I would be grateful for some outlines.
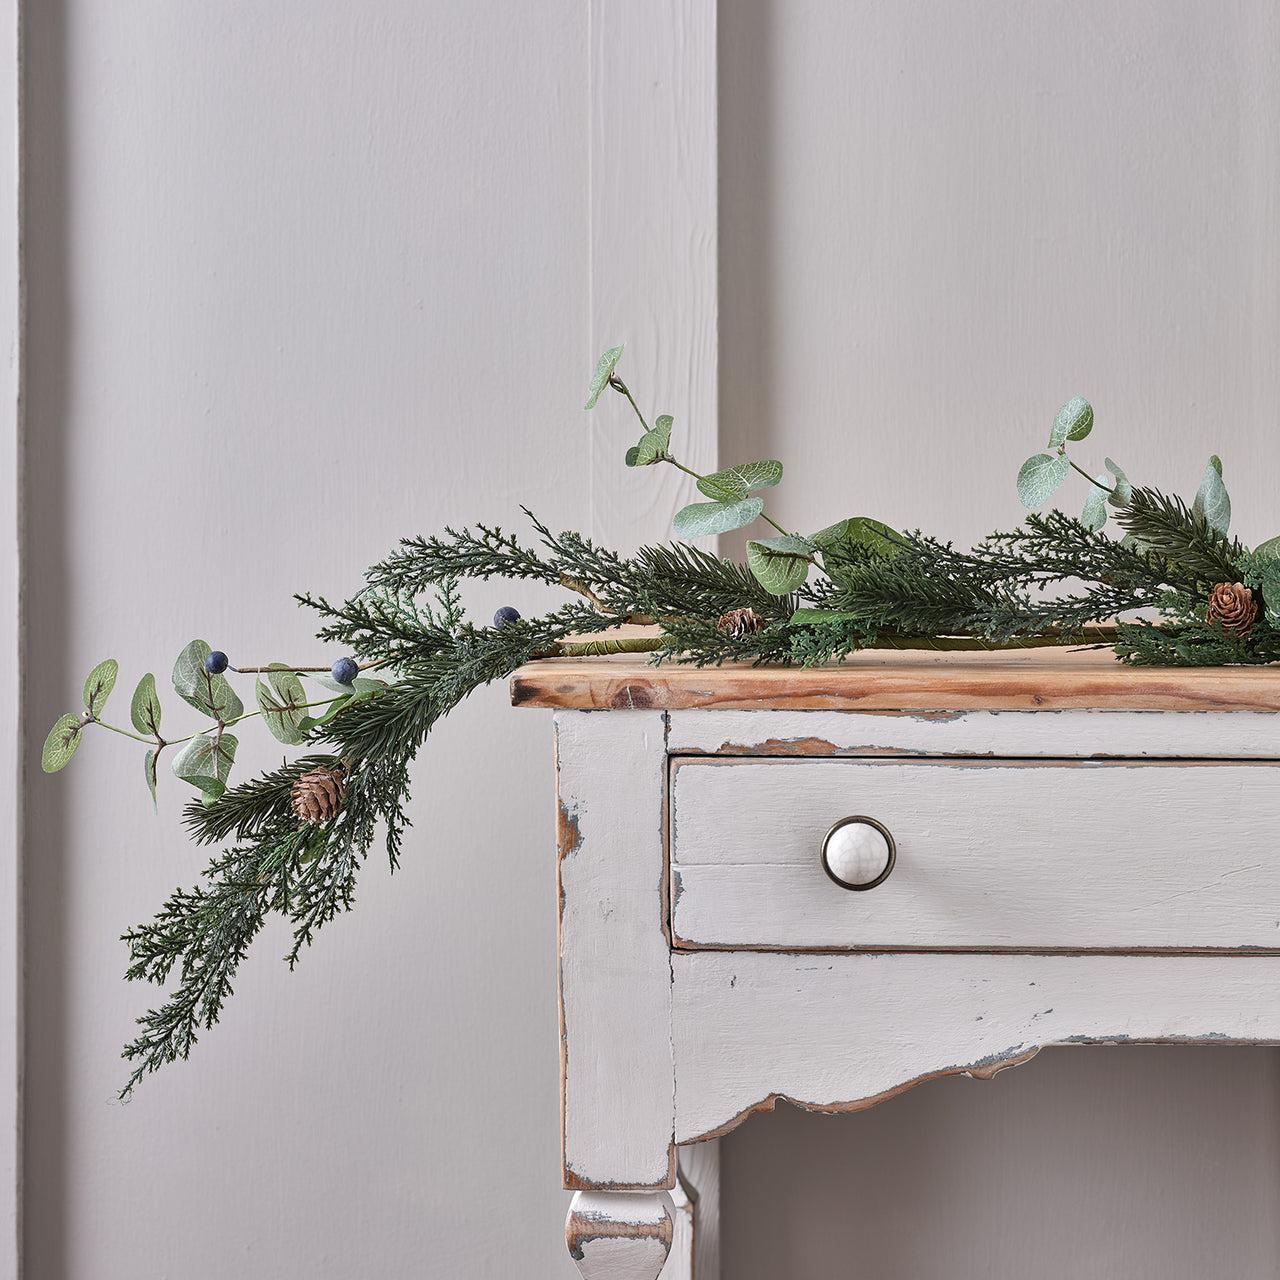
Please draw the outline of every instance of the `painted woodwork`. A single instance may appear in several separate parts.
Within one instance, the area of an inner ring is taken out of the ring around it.
[[[557,706],[565,1186],[582,1191],[569,1220],[582,1274],[602,1280],[655,1276],[669,1248],[665,1280],[717,1280],[717,1175],[713,1139],[782,1097],[812,1110],[858,1110],[940,1074],[987,1078],[1050,1045],[1135,1042],[1280,1043],[1280,861],[1272,847],[1280,816],[1280,684],[1270,673],[1162,672],[1158,685],[1095,653],[1056,666],[1041,710],[1018,709],[1027,695],[1003,656],[888,666],[893,680],[865,682],[858,664],[809,672],[657,671],[634,659],[527,666],[512,678],[519,704]],[[842,889],[821,868],[822,838],[837,820],[856,814],[882,822],[895,841],[898,861],[882,883],[862,893]]]
[[[675,1227],[675,1209],[670,1195],[664,1192],[654,1194],[577,1192],[574,1197],[566,1220],[566,1241],[571,1256],[585,1280],[657,1280],[671,1250]]]

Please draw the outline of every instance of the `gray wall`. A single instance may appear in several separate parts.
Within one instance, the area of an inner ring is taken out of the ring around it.
[[[1020,518],[1013,480],[1022,459],[1044,446],[1055,408],[1075,393],[1093,400],[1098,424],[1076,455],[1096,472],[1107,454],[1142,479],[1190,496],[1211,450],[1221,454],[1242,537],[1258,541],[1280,530],[1275,490],[1280,333],[1277,233],[1280,190],[1280,18],[1273,3],[943,3],[937,0],[745,0],[720,9],[721,462],[778,456],[788,468],[775,505],[787,527],[815,528],[862,513],[967,542]],[[752,1119],[723,1142],[725,1280],[974,1280],[996,1277],[1198,1280],[1213,1275],[1262,1280],[1280,1272],[1275,1206],[1280,1192],[1279,1060],[1273,1049],[1054,1049],[986,1085],[955,1078],[925,1084],[876,1110],[835,1118],[786,1109]],[[1083,501],[1083,480],[1064,489],[1063,506]]]
[[[241,662],[329,660],[290,595],[303,587],[341,597],[400,536],[478,518],[509,523],[530,500],[553,525],[574,524],[585,470],[570,436],[580,426],[586,356],[586,18],[579,0],[519,7],[503,3],[106,3],[28,4],[30,719],[36,745],[55,716],[76,704],[85,671],[108,654],[122,660],[116,713],[146,669],[166,687],[174,655],[199,635]],[[191,1059],[147,1080],[127,1107],[113,1101],[127,1073],[118,1049],[158,992],[123,983],[123,928],[147,918],[175,886],[193,883],[205,858],[180,831],[184,786],[167,777],[153,818],[136,745],[101,735],[57,779],[31,774],[28,820],[27,1275],[34,1280],[288,1278],[574,1276],[561,1231],[551,725],[545,713],[513,714],[495,687],[435,736],[418,760],[413,833],[398,875],[371,856],[354,913],[328,926],[291,976],[279,927],[257,940],[222,1024],[205,1035]],[[244,732],[244,770],[280,759],[267,734]],[[529,591],[475,592],[476,610],[539,604]],[[198,716],[169,695],[166,722],[198,728]]]
[[[27,6],[29,717],[36,742],[102,656],[122,659],[120,704],[143,669],[163,673],[195,634],[246,662],[317,657],[293,590],[343,594],[401,534],[483,517],[508,523],[524,500],[553,524],[581,525],[586,466],[573,444],[587,352],[587,16],[581,0],[230,4],[46,0]],[[968,539],[1018,516],[1011,478],[1068,395],[1091,396],[1099,424],[1082,457],[1115,456],[1134,475],[1190,492],[1211,448],[1221,453],[1246,538],[1278,532],[1270,485],[1277,459],[1277,32],[1271,4],[741,3],[721,5],[722,458],[783,458],[782,518],[807,526],[862,512]],[[123,984],[121,934],[203,864],[179,829],[180,785],[169,779],[153,819],[131,745],[91,740],[61,779],[32,775],[27,800],[27,1246],[30,1277],[570,1277],[560,1233],[550,730],[543,714],[510,712],[494,688],[443,729],[420,757],[412,844],[396,878],[371,859],[355,915],[331,925],[291,976],[278,930],[258,941],[221,1027],[121,1107],[119,1046],[154,993]],[[1276,1059],[1270,1050],[1055,1052],[988,1085],[942,1080],[858,1117],[758,1116],[725,1142],[727,1280],[839,1275],[1171,1277],[1275,1275]],[[498,587],[472,595],[477,612],[537,598]],[[261,735],[245,734],[245,768],[276,757]]]

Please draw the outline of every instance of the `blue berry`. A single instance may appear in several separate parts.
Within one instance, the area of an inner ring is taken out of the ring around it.
[[[331,668],[331,674],[334,681],[340,684],[347,685],[352,684],[359,673],[360,667],[352,657],[344,657],[337,660]]]
[[[494,616],[494,627],[500,629],[521,619],[521,614],[512,606],[503,606],[497,610]]]
[[[228,667],[228,657],[224,652],[214,650],[205,656],[204,665],[206,672],[211,675],[222,674]]]

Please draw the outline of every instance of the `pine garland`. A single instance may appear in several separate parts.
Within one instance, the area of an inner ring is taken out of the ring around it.
[[[322,927],[353,905],[359,870],[377,843],[395,869],[402,853],[412,763],[431,729],[472,693],[534,659],[639,652],[659,662],[821,665],[867,649],[995,650],[1070,644],[1111,645],[1120,661],[1136,665],[1261,664],[1280,661],[1280,538],[1251,550],[1227,534],[1230,506],[1217,457],[1210,459],[1194,504],[1130,482],[1114,461],[1089,486],[1082,515],[1032,510],[1021,526],[963,550],[919,532],[901,533],[866,517],[850,518],[806,536],[786,531],[765,514],[758,493],[779,483],[782,464],[765,460],[694,478],[704,498],[676,515],[677,540],[623,556],[573,532],[554,533],[530,513],[532,543],[488,524],[409,539],[367,571],[364,588],[340,604],[304,593],[296,599],[318,616],[317,639],[360,656],[338,660],[328,681],[312,667],[254,666],[256,711],[247,712],[225,678],[229,659],[198,640],[187,646],[174,668],[174,690],[213,721],[203,732],[166,742],[153,676],[142,677],[129,712],[135,733],[100,718],[118,671],[113,659],[98,665],[85,685],[85,712],[61,717],[45,743],[45,769],[64,767],[93,723],[149,745],[145,774],[154,796],[159,757],[180,747],[172,769],[201,792],[183,811],[191,840],[218,848],[196,888],[175,890],[153,920],[128,931],[129,979],[174,986],[162,1003],[146,1012],[124,1054],[133,1066],[121,1096],[163,1064],[187,1057],[201,1032],[217,1021],[247,950],[273,911],[289,920],[293,940],[285,958],[291,968]],[[1092,430],[1093,408],[1076,397],[1055,417],[1047,451],[1026,460],[1017,481],[1025,506],[1042,507],[1076,465],[1065,450]],[[508,606],[486,627],[467,620],[459,584],[496,579],[562,588],[574,597],[539,617],[523,618]],[[620,347],[600,358],[588,407],[608,388],[626,397],[643,432],[625,456],[627,466],[673,465],[670,416],[647,423],[617,372]],[[237,743],[228,728],[257,714],[281,741],[306,753],[248,781],[226,785]],[[686,540],[747,525],[764,519],[779,534],[747,542],[748,563],[733,563]],[[291,801],[298,786],[322,788],[300,821]],[[298,676],[321,679],[328,696],[311,699]],[[1125,535],[1117,540],[1103,532],[1109,505]],[[637,638],[620,627],[651,623],[651,633]],[[1209,603],[1216,590],[1231,625]]]

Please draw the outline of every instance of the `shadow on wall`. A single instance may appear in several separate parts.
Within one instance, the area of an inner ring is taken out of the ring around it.
[[[67,204],[68,96],[65,0],[44,0],[25,9],[23,18],[25,342],[24,365],[24,615],[28,661],[24,671],[22,746],[27,780],[24,815],[25,1006],[24,1161],[25,1274],[47,1280],[67,1277],[65,1206],[69,1195],[69,1148],[66,1064],[71,1052],[68,1009],[68,906],[64,886],[68,836],[59,790],[41,774],[37,761],[47,728],[66,708],[67,691],[76,688],[69,670],[69,636],[73,625],[68,576],[67,386],[74,332],[69,297]]]
[[[1035,1276],[1037,1280],[1203,1280],[1210,1276],[1270,1280],[1280,1266],[1280,1231],[1273,1208],[1280,1180],[1280,1054],[1268,1047],[1128,1046],[1045,1050],[1029,1065],[1001,1072],[990,1084],[955,1076],[927,1082],[877,1107],[850,1115],[811,1115],[781,1103],[775,1114],[754,1116],[722,1142],[723,1274],[733,1280],[989,1280],[993,1277]]]

